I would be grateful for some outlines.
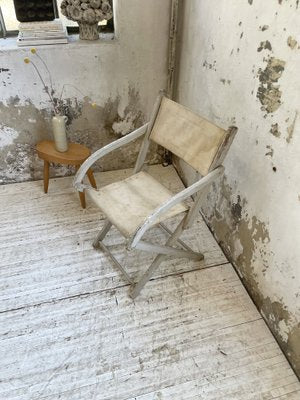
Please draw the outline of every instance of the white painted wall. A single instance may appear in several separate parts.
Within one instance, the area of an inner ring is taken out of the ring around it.
[[[170,0],[117,0],[114,1],[116,36],[114,40],[90,42],[78,41],[63,45],[37,47],[37,51],[46,61],[53,77],[55,90],[59,93],[64,83],[76,85],[83,95],[71,87],[66,89],[65,96],[76,107],[76,101],[82,105],[85,94],[91,102],[96,102],[98,106],[93,112],[86,103],[84,110],[70,127],[71,135],[76,131],[77,139],[88,135],[88,144],[94,149],[114,139],[119,135],[126,134],[138,123],[148,118],[159,90],[166,87],[167,77],[167,62],[170,10]],[[12,39],[0,40],[0,91],[0,152],[4,159],[9,147],[3,147],[10,140],[23,145],[27,141],[32,147],[39,139],[51,136],[51,130],[47,119],[50,115],[49,102],[30,64],[26,65],[23,61],[24,57],[30,55],[29,50],[17,48]],[[7,176],[7,180],[24,180],[38,177],[29,171],[25,172],[26,167],[23,172],[17,172],[11,176]],[[112,108],[118,105],[114,123],[110,129],[103,125],[103,112],[111,121]],[[36,109],[38,114],[41,109],[45,111],[42,116],[29,118],[28,111],[25,116],[24,106],[30,106]],[[126,154],[122,154],[119,165],[114,161],[108,169],[126,166]],[[24,121],[13,121],[14,112],[24,112]],[[7,107],[11,108],[11,127],[7,119]],[[19,101],[12,105],[12,98],[19,97]],[[41,130],[47,130],[46,134],[42,135]],[[98,137],[94,141],[92,136]],[[14,134],[10,134],[13,128]],[[46,120],[43,124],[41,119]]]
[[[181,11],[182,25],[179,40],[178,82],[176,96],[178,101],[225,128],[233,124],[238,127],[239,131],[225,162],[226,180],[210,192],[204,211],[211,227],[227,253],[234,261],[250,292],[296,369],[300,372],[300,175],[300,118],[296,118],[300,105],[300,82],[298,78],[300,61],[300,8],[297,1],[219,0],[185,0]],[[271,57],[285,63],[283,72],[276,77],[277,82],[271,82],[276,71],[265,70]],[[262,71],[268,75],[269,84],[268,97],[264,98],[266,111],[257,96],[261,82],[265,76]],[[185,179],[190,182],[194,179],[193,171],[181,165]],[[279,96],[281,91],[281,102],[274,106],[275,93]]]

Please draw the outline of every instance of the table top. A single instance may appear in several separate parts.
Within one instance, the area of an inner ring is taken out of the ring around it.
[[[36,144],[36,149],[40,158],[47,161],[51,162],[55,162],[63,164],[78,165],[82,163],[89,157],[91,153],[89,149],[81,144],[75,143],[68,143],[68,151],[64,152],[60,152],[55,149],[54,141],[43,141]]]

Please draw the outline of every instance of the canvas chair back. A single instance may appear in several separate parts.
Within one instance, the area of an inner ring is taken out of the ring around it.
[[[207,175],[208,173],[222,163],[237,130],[234,126],[227,131],[217,126],[192,112],[183,106],[163,96],[157,116],[150,135],[150,139],[162,146],[183,160],[196,170],[203,176]]]

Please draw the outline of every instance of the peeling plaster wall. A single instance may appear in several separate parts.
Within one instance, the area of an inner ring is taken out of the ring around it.
[[[203,211],[209,224],[226,253],[234,263],[245,284],[296,371],[300,375],[300,171],[300,121],[298,115],[300,104],[300,82],[298,78],[300,61],[300,6],[296,0],[271,0],[267,2],[255,0],[185,0],[182,5],[180,25],[181,29],[179,42],[176,97],[178,101],[224,128],[234,124],[240,129],[225,161],[226,173],[224,179],[212,187],[207,197]],[[195,177],[195,172],[180,162],[179,166],[186,181],[191,184]]]
[[[167,83],[167,63],[170,9],[170,1],[149,0],[116,0],[114,4],[115,14],[116,39],[92,42],[74,41],[67,45],[40,46],[36,49],[45,60],[51,72],[55,90],[59,93],[65,83],[75,85],[80,91],[68,85],[63,93],[68,117],[68,134],[69,140],[85,144],[93,151],[131,131],[145,122],[148,118],[159,90],[165,88]],[[42,86],[30,64],[26,65],[23,60],[27,56],[37,61],[36,57],[30,54],[29,49],[17,48],[12,39],[0,40],[0,183],[18,182],[42,178],[42,163],[35,154],[34,147],[37,142],[44,139],[51,139],[51,109],[46,95],[42,90]],[[111,156],[107,156],[97,168],[103,170],[126,168],[133,165],[138,149],[138,142],[123,150],[114,152]],[[65,175],[75,171],[59,165],[56,169],[51,168],[52,176]],[[159,162],[159,158],[152,153],[149,158],[152,163]],[[93,102],[97,104],[96,108],[90,107]]]

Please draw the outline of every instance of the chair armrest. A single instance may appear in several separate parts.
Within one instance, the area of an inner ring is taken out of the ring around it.
[[[73,185],[78,191],[82,191],[87,188],[94,189],[90,186],[86,185],[82,183],[85,175],[90,167],[98,160],[109,153],[129,143],[142,136],[146,133],[148,126],[148,122],[146,124],[127,135],[103,147],[95,152],[87,159],[86,159],[77,172],[74,178]]]
[[[219,166],[198,181],[175,195],[170,199],[154,210],[152,214],[149,215],[141,226],[137,230],[133,237],[130,241],[127,246],[129,248],[134,248],[147,230],[155,223],[158,217],[179,203],[183,201],[199,191],[209,184],[214,180],[225,171],[223,166]]]

